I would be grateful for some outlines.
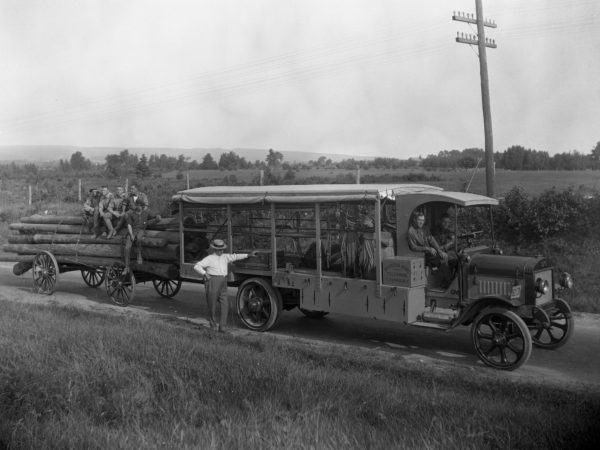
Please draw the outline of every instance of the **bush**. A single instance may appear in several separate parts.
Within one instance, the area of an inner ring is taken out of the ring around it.
[[[537,243],[551,237],[559,237],[568,233],[572,235],[589,236],[598,232],[600,213],[600,202],[597,195],[591,195],[569,188],[560,192],[554,188],[543,192],[539,197],[530,198],[528,194],[520,187],[514,187],[504,198],[495,216],[495,227],[500,238],[512,244],[518,245],[522,243]]]

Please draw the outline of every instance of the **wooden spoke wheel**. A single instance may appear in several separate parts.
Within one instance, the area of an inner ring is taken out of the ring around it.
[[[313,319],[320,319],[330,313],[326,311],[320,311],[310,310],[302,308],[298,309],[307,317]]]
[[[44,251],[35,255],[32,265],[33,283],[34,291],[37,293],[49,295],[53,293],[58,282],[59,276],[59,269],[58,264],[54,256],[49,251]]]
[[[172,298],[178,293],[180,289],[182,284],[182,280],[158,279],[153,279],[152,282],[155,289],[158,294],[163,297],[168,298]]]
[[[135,289],[136,281],[132,270],[130,268],[127,272],[124,266],[115,263],[114,265],[107,269],[105,283],[107,293],[113,303],[119,306],[127,306],[133,299],[135,295]]]
[[[479,358],[487,365],[494,368],[504,370],[513,370],[524,364],[530,358],[532,347],[532,340],[529,330],[521,318],[512,311],[499,307],[495,308],[484,309],[474,321],[471,330],[472,341]]]
[[[104,282],[106,275],[106,270],[101,268],[97,269],[85,269],[81,270],[81,274],[84,281],[87,285],[93,288],[97,288]]]
[[[244,281],[240,286],[237,293],[236,302],[238,315],[246,327],[255,331],[266,331],[275,326],[281,316],[282,306],[282,300],[280,292],[270,284],[270,282],[262,278],[251,278]]]
[[[570,307],[568,303],[560,299],[555,299],[551,308],[545,309],[545,312],[549,320],[541,321],[536,321],[535,316],[530,328],[533,344],[538,347],[548,349],[555,349],[565,344],[572,335],[574,327],[574,323]]]

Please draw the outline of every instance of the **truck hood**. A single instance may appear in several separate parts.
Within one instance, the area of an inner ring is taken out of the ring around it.
[[[471,275],[491,275],[516,278],[521,278],[526,274],[530,274],[538,270],[550,267],[544,257],[532,257],[510,256],[487,254],[477,254],[472,257],[469,266],[468,273]]]

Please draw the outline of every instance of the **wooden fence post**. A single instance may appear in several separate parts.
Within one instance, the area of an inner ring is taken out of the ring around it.
[[[78,180],[78,202],[81,203],[82,199],[82,185],[80,177]]]

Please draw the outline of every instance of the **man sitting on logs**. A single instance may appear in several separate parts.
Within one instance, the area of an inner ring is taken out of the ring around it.
[[[89,189],[89,192],[83,206],[83,213],[84,223],[87,224],[89,229],[93,230],[94,235],[96,235],[99,229],[99,206],[101,195],[98,189],[94,187]]]
[[[130,191],[126,198],[121,202],[122,208],[122,213],[120,218],[115,228],[113,236],[117,234],[118,231],[126,226],[127,221],[127,217],[135,208],[135,206],[141,206],[143,211],[147,212],[148,208],[148,199],[146,194],[140,192],[135,184],[130,185]]]
[[[109,210],[112,215],[112,220],[113,230],[112,234],[109,239],[115,236],[119,228],[119,225],[124,226],[125,214],[127,210],[127,195],[124,190],[123,186],[116,186],[116,195],[114,195],[113,203],[113,207]],[[120,222],[123,220],[123,223]]]
[[[128,233],[125,239],[125,246],[124,257],[126,269],[128,270],[130,266],[130,253],[133,244],[135,241],[137,253],[137,264],[143,264],[142,253],[142,240],[144,236],[147,223],[147,213],[140,204],[136,204],[126,215],[126,220]]]
[[[101,191],[102,195],[100,199],[99,206],[99,216],[102,217],[107,229],[107,239],[111,239],[115,235],[114,229],[112,223],[113,212],[114,206],[114,198],[113,194],[109,191],[108,186],[105,185],[101,187]],[[94,238],[98,238],[100,235],[99,229],[95,233]]]
[[[148,198],[146,194],[139,191],[136,185],[132,184],[130,187],[130,192],[128,198],[128,202],[131,210],[133,205],[137,204],[142,206],[144,211],[147,211],[149,206]]]

